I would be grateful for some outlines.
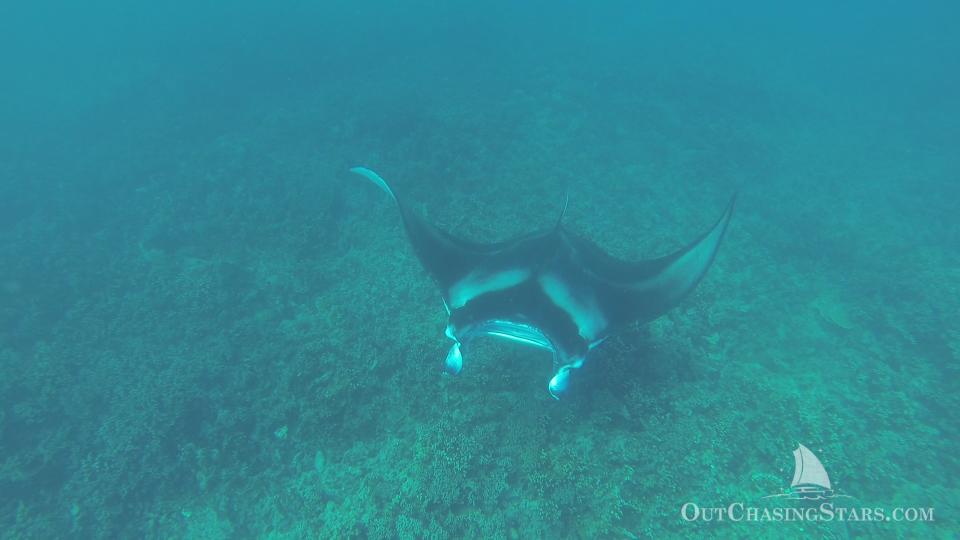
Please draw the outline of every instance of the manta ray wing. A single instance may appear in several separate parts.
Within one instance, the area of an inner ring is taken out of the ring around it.
[[[445,303],[450,307],[461,307],[472,299],[485,293],[518,284],[529,277],[530,269],[543,254],[543,240],[550,232],[529,233],[506,241],[485,244],[458,238],[424,220],[420,215],[406,207],[389,184],[374,171],[361,167],[355,167],[350,171],[366,178],[386,192],[396,204],[401,215],[406,234],[420,262],[436,281],[442,290]]]
[[[722,215],[707,232],[681,249],[669,255],[655,259],[634,262],[622,261],[611,256],[589,240],[567,232],[564,237],[571,274],[584,281],[583,289],[592,291],[608,325],[606,329],[609,333],[636,322],[646,322],[657,318],[674,307],[693,290],[706,274],[716,255],[732,216],[735,200],[733,196]]]

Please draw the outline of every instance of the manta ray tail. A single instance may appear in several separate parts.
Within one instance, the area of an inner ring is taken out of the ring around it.
[[[555,229],[559,228],[562,224],[563,219],[567,210],[569,203],[570,196],[569,195],[569,191],[564,191],[564,201],[561,210],[554,227]]]

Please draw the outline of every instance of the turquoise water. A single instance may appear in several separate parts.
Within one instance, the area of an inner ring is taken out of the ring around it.
[[[959,534],[960,186],[960,39],[954,29],[960,9],[952,2],[676,3],[242,2],[102,3],[5,3],[0,8],[0,531],[3,538],[954,538]],[[492,242],[552,224],[567,193],[566,225],[618,257],[639,260],[671,252],[707,229],[734,191],[741,196],[715,264],[695,292],[661,319],[620,332],[593,352],[579,392],[557,402],[549,395],[550,354],[499,340],[478,342],[460,376],[443,375],[446,315],[435,284],[419,265],[388,198],[346,171],[357,164],[372,167],[402,190],[413,209],[456,236]],[[790,487],[798,443],[815,453],[848,507],[933,509],[933,521],[756,522],[685,519],[682,507],[771,506],[767,498]]]

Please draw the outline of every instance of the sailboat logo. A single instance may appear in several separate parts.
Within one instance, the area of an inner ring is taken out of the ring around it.
[[[848,497],[836,494],[832,488],[829,477],[823,465],[813,452],[798,442],[798,448],[793,451],[795,466],[794,475],[789,489],[782,494],[772,495],[762,498],[784,498],[790,500],[812,500],[831,499],[837,497]]]

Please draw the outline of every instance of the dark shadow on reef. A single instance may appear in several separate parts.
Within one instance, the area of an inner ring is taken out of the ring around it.
[[[657,341],[646,326],[641,326],[610,338],[591,352],[591,361],[586,363],[571,386],[569,395],[565,395],[563,400],[566,405],[586,414],[596,409],[609,406],[609,398],[624,399],[638,389],[649,395],[656,395],[659,388],[665,385],[674,385],[698,378],[688,355],[671,351]]]

